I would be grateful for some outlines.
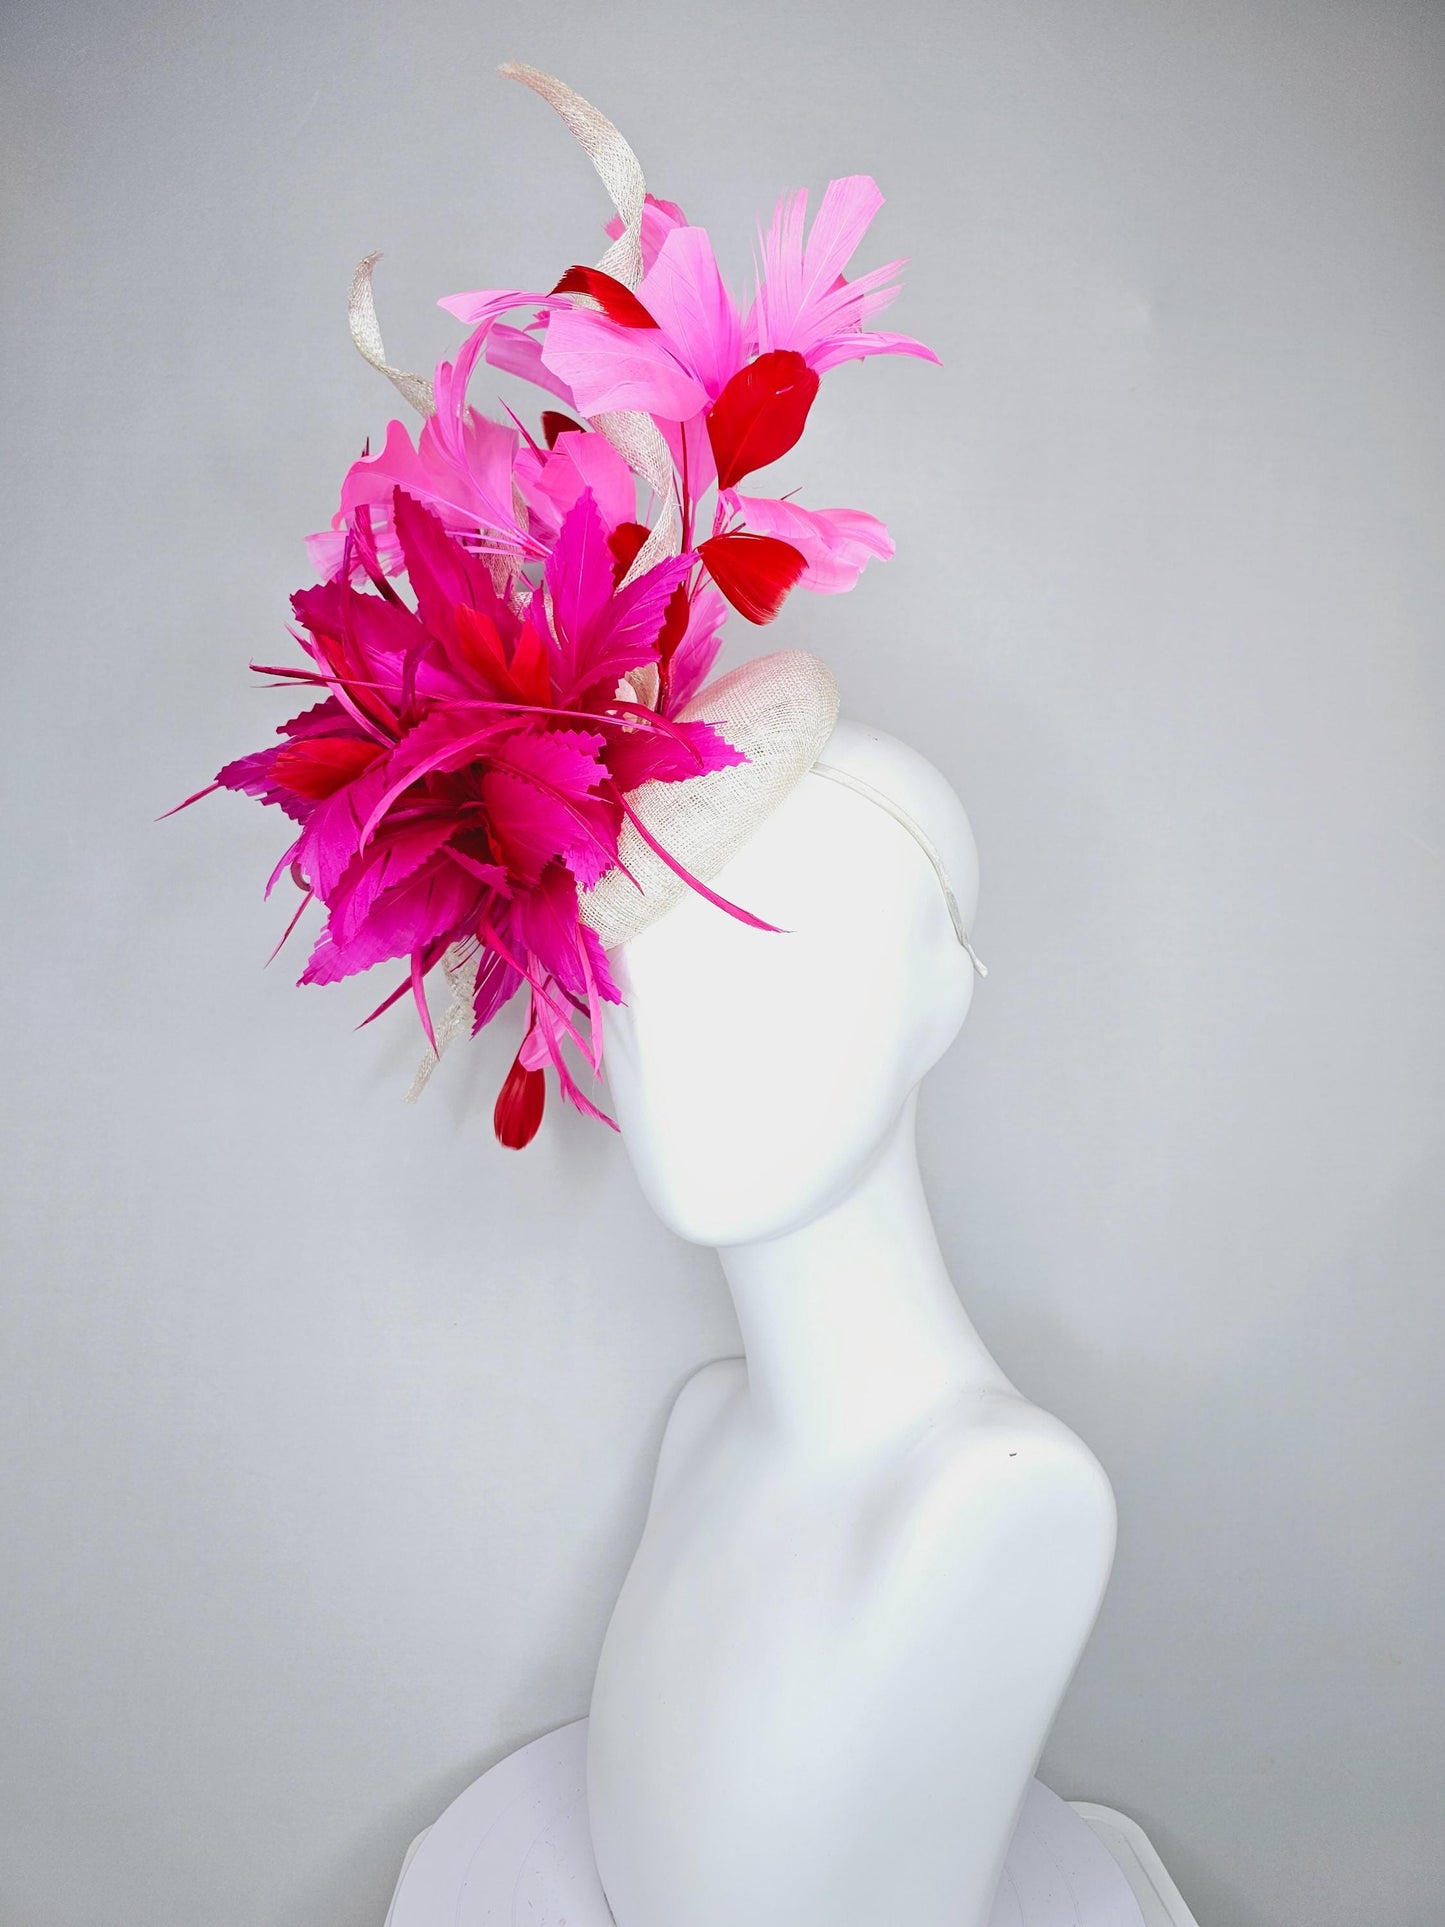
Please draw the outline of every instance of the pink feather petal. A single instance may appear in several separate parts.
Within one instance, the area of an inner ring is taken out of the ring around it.
[[[534,885],[548,865],[560,859],[586,884],[594,883],[616,861],[616,836],[610,814],[595,796],[608,773],[600,754],[607,741],[601,733],[558,729],[513,734],[497,744],[479,784],[492,842],[512,875]]]
[[[479,963],[473,992],[473,1034],[477,1033],[490,1022],[518,990],[524,980],[519,972],[494,951],[487,950]]]
[[[575,1031],[560,1020],[554,1007],[543,998],[534,996],[533,1008],[534,1020],[520,1054],[520,1061],[541,1071],[543,1066],[551,1067],[557,1077],[559,1090],[564,1099],[584,1115],[615,1128],[614,1122],[585,1096],[571,1074],[563,1052],[564,1039],[577,1042]]]
[[[518,939],[564,991],[584,1001],[587,995],[587,983],[578,950],[578,910],[577,885],[571,874],[555,863],[544,871],[536,886],[514,905],[512,925]]]
[[[859,331],[839,333],[828,337],[809,354],[810,364],[821,374],[849,360],[866,358],[874,355],[897,354],[919,359],[941,366],[939,355],[920,341],[902,334]]]
[[[439,298],[437,305],[467,326],[474,328],[487,324],[495,325],[503,314],[522,308],[534,309],[545,305],[550,297],[541,291],[503,290],[477,290]]]
[[[692,599],[686,631],[672,656],[669,668],[669,686],[666,713],[673,716],[704,684],[722,646],[722,630],[727,614],[727,606],[720,594],[710,586],[704,586]]]
[[[353,464],[343,483],[338,517],[343,521],[364,508],[370,511],[378,551],[388,572],[395,573],[401,563],[391,525],[392,497],[398,487],[433,511],[451,533],[484,541],[484,532],[523,548],[533,546],[517,521],[511,491],[511,472],[517,441],[516,431],[473,413],[447,443],[435,415],[424,424],[414,448],[404,423],[391,421],[382,451]]]
[[[884,204],[884,198],[875,181],[865,174],[829,180],[810,228],[803,264],[803,297],[805,305],[812,296],[830,287],[842,276],[876,215]]]
[[[641,410],[671,421],[688,420],[705,406],[709,397],[701,384],[678,363],[660,331],[624,328],[592,310],[555,310],[549,318],[542,356],[544,365],[570,387],[580,411],[589,416],[616,410]]]
[[[608,531],[591,490],[584,487],[564,517],[545,571],[551,602],[552,627],[560,658],[558,680],[562,688],[571,690],[586,652],[587,641],[611,600],[614,582],[613,557],[608,544]]]
[[[597,934],[590,926],[579,923],[578,934],[584,953],[584,966],[590,973],[597,991],[602,999],[618,1005],[624,1000],[612,976],[605,951]]]
[[[385,793],[388,778],[386,762],[375,765],[347,786],[315,806],[308,818],[296,846],[295,862],[323,902],[329,904],[346,870],[361,847],[363,827],[372,808]]]
[[[716,769],[736,766],[748,760],[743,752],[728,743],[715,726],[699,720],[676,721],[669,732],[639,730],[622,735],[611,747],[607,764],[619,789],[627,792],[646,781],[680,782]]]
[[[848,282],[843,272],[884,200],[874,181],[865,175],[830,180],[805,242],[806,192],[798,190],[781,198],[763,242],[763,271],[753,306],[744,325],[745,346],[758,354],[786,347],[798,351],[819,374],[843,360],[885,353],[907,353],[935,359],[928,349],[904,336],[864,335],[861,324],[895,296],[901,262],[891,262]]]
[[[740,515],[745,531],[774,536],[790,544],[805,558],[806,566],[796,585],[821,593],[838,593],[852,589],[868,560],[891,558],[895,547],[882,521],[862,511],[845,509],[808,510],[795,502],[745,496],[729,491],[725,499],[729,512]]]
[[[565,518],[545,574],[553,610],[558,704],[570,707],[603,690],[610,696],[620,676],[656,659],[656,646],[673,590],[688,576],[694,561],[690,556],[674,557],[660,564],[614,592],[614,560],[606,529],[590,491],[584,490]]]
[[[435,1033],[424,985],[425,967],[422,950],[412,952],[410,963],[410,987],[425,1036],[434,1057],[439,1055]]]
[[[686,225],[686,216],[678,204],[654,198],[649,192],[645,197],[641,226],[640,242],[644,272],[651,268],[667,235],[674,227]],[[615,216],[606,223],[605,231],[612,240],[620,238],[625,228],[621,216]]]
[[[716,482],[716,468],[708,435],[705,411],[689,421],[680,423],[659,421],[658,426],[668,447],[680,481],[695,505]]]
[[[874,181],[865,175],[829,181],[809,235],[804,239],[807,193],[799,189],[781,198],[763,242],[763,272],[752,317],[759,353],[789,347],[805,354],[815,338],[820,308],[834,288],[884,200]]]
[[[308,558],[312,567],[322,579],[328,579],[338,574],[343,566],[347,542],[347,532],[343,526],[337,526],[307,535],[304,540]],[[343,520],[338,516],[338,525]]]
[[[609,773],[600,757],[608,740],[602,732],[568,728],[552,728],[514,732],[496,742],[490,756],[495,765],[504,766],[513,774],[528,777],[579,798],[596,792]]]
[[[644,305],[654,317],[678,363],[692,375],[711,398],[715,398],[742,364],[741,318],[721,276],[707,231],[699,227],[676,227],[665,236],[656,259],[638,291]]]
[[[500,371],[519,377],[555,396],[572,410],[578,406],[569,386],[542,362],[542,339],[530,331],[498,323],[491,329],[484,352],[488,364]]]
[[[482,886],[439,854],[412,876],[376,899],[350,936],[341,940],[330,918],[313,951],[300,981],[306,984],[333,983],[382,962],[412,956],[414,952],[441,947],[465,934],[476,913]]]
[[[434,818],[402,826],[379,839],[351,860],[331,895],[329,906],[334,936],[343,944],[353,938],[378,897],[414,873],[423,863],[430,859],[455,832],[454,821]]]
[[[585,488],[591,492],[607,530],[635,518],[637,503],[636,479],[622,456],[602,434],[566,430],[558,436],[550,452],[540,458],[533,486],[523,490],[529,502],[543,509],[554,532]]]
[[[392,502],[393,519],[421,623],[436,644],[435,655],[450,657],[455,668],[459,660],[457,610],[464,608],[484,615],[502,638],[514,639],[518,626],[514,612],[498,593],[486,563],[447,535],[440,518],[399,488]],[[378,599],[363,598],[370,605]],[[467,657],[467,667],[476,666]]]
[[[345,712],[334,698],[328,697],[277,726],[277,733],[293,739],[312,735],[337,733],[338,726],[344,724]]]
[[[547,792],[532,781],[507,769],[490,769],[481,780],[481,795],[487,811],[490,840],[518,887],[519,902],[550,863],[562,861],[584,886],[594,885],[616,860],[616,833],[607,811],[597,801]]]

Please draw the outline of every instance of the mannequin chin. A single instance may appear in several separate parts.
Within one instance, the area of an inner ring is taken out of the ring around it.
[[[975,974],[954,932],[937,876],[917,843],[883,808],[837,783],[809,774],[712,882],[721,895],[781,928],[782,935],[756,931],[691,894],[612,956],[624,1005],[606,1008],[606,1060],[615,1113],[642,1190],[661,1220],[688,1241],[723,1248],[780,1236],[826,1212],[856,1185],[885,1145],[911,1091],[956,1035],[968,1010]],[[964,809],[941,775],[915,752],[883,733],[843,721],[821,759],[868,782],[914,817],[938,850],[967,924],[977,900],[978,856]]]

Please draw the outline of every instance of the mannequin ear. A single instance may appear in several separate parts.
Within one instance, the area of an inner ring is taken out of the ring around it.
[[[924,904],[920,922],[925,926],[912,934],[912,953],[916,964],[921,962],[912,1045],[911,1084],[917,1084],[942,1057],[960,1032],[971,1005],[976,978],[972,961],[955,936],[951,922],[941,902]]]

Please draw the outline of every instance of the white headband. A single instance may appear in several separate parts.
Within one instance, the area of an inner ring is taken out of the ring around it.
[[[989,970],[974,950],[957,901],[937,849],[920,825],[897,803],[863,779],[837,766],[818,761],[813,764],[809,773],[824,777],[848,788],[886,811],[914,840],[927,858],[942,890],[957,939],[967,954],[977,975],[986,979]]]

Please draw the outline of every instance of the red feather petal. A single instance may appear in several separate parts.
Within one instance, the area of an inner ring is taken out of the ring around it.
[[[518,1151],[530,1142],[539,1128],[545,1104],[545,1077],[543,1071],[524,1067],[519,1053],[512,1065],[497,1098],[494,1110],[494,1130],[500,1144]]]
[[[776,618],[787,595],[807,568],[806,559],[795,547],[777,538],[740,532],[717,535],[700,544],[698,552],[721,593],[740,614],[755,624],[764,624]]]
[[[608,547],[614,559],[614,575],[616,583],[620,583],[648,538],[651,531],[644,525],[631,520],[618,525],[607,538]]]
[[[477,674],[487,690],[498,689],[511,693],[511,678],[502,641],[494,619],[486,613],[459,602],[454,611],[458,657],[464,668]]]
[[[322,737],[293,740],[280,749],[275,756],[272,770],[275,780],[295,795],[318,801],[331,795],[375,763],[384,753],[382,744],[359,737]]]
[[[550,672],[545,643],[530,621],[524,622],[512,655],[511,672],[514,683],[524,701],[543,707],[551,706],[552,696]]]
[[[798,442],[819,386],[819,377],[796,350],[776,350],[763,354],[733,375],[707,413],[706,422],[718,473],[718,488],[731,488],[746,475],[779,459]]]
[[[544,410],[541,417],[541,424],[547,448],[551,451],[562,434],[570,432],[582,432],[582,424],[560,411]]]
[[[607,318],[624,327],[643,329],[657,329],[659,324],[633,292],[613,277],[598,269],[574,265],[567,270],[552,290],[552,294],[584,294],[595,300]]]
[[[666,667],[685,635],[691,611],[691,599],[686,581],[678,584],[669,599],[657,645],[660,662]]]

